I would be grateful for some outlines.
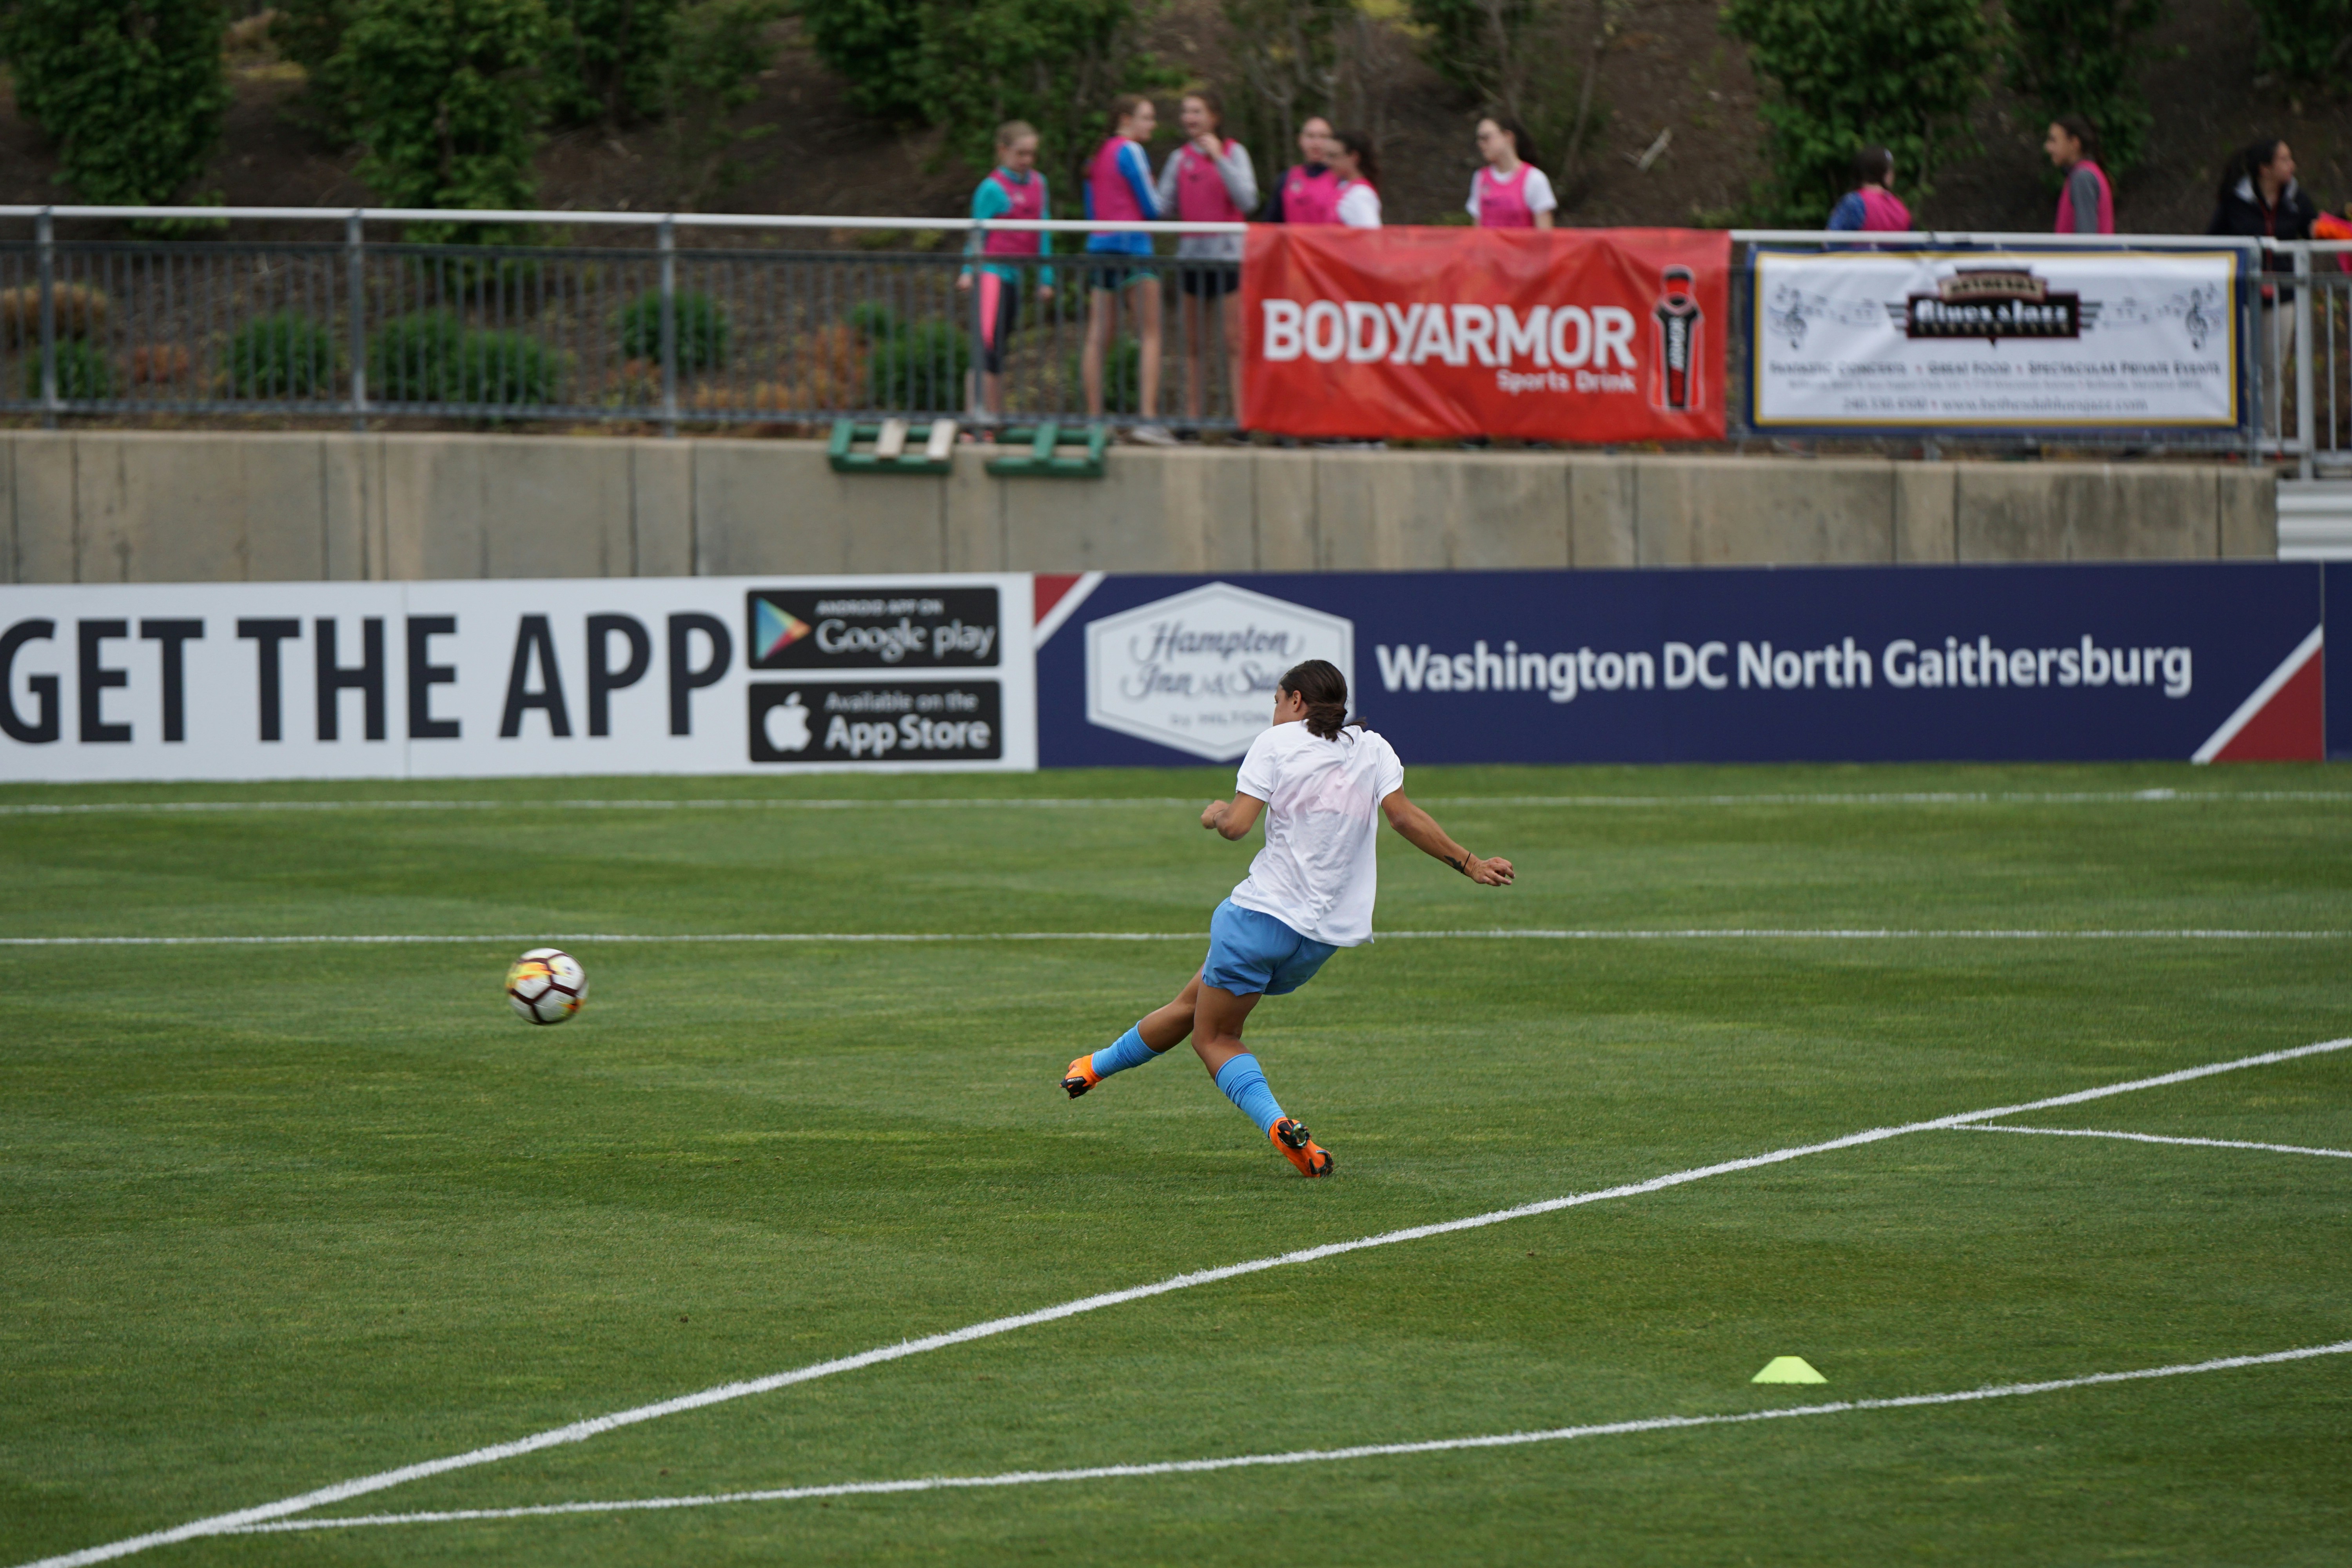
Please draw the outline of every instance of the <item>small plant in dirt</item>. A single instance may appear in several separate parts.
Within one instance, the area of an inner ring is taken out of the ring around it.
[[[226,360],[230,393],[236,397],[281,400],[331,396],[337,392],[341,357],[336,331],[331,324],[289,310],[259,318],[238,331],[229,341]]]
[[[369,341],[367,370],[371,396],[388,402],[456,402],[462,378],[458,366],[467,329],[455,311],[427,310],[394,318],[378,329]]]
[[[55,344],[56,382],[58,395],[66,400],[102,400],[113,396],[114,369],[109,356],[91,344],[77,340],[67,340]],[[26,396],[37,399],[43,395],[42,362],[38,353],[24,356]]]
[[[109,295],[91,285],[66,284],[51,289],[52,318],[56,335],[60,338],[82,337],[104,327],[110,306]],[[0,339],[9,346],[38,342],[41,330],[40,291],[37,286],[28,285],[0,291]]]
[[[873,406],[888,409],[951,409],[961,406],[971,358],[969,333],[942,320],[909,322],[888,307],[876,301],[865,301],[849,311],[848,323],[866,343],[867,394]]]
[[[677,371],[688,374],[726,366],[731,348],[731,322],[727,311],[710,295],[698,291],[680,291],[674,296]],[[623,353],[627,359],[647,361],[657,368],[661,361],[661,298],[658,290],[649,290],[622,308],[615,321]]]
[[[562,369],[562,356],[540,338],[515,330],[468,330],[462,341],[459,354],[461,402],[509,405],[548,405],[556,401]]]

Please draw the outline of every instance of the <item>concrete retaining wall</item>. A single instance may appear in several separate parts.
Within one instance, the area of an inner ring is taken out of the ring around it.
[[[0,582],[64,582],[468,578],[1095,569],[1137,571],[1433,570],[1846,563],[2265,558],[2276,555],[2276,485],[2269,472],[2222,466],[1898,463],[1882,460],[1220,448],[1114,451],[1105,480],[992,479],[970,447],[944,477],[836,476],[818,443],[407,435],[0,432]]]

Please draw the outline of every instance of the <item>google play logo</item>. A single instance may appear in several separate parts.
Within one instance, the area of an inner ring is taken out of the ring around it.
[[[758,659],[766,660],[810,634],[812,626],[762,597],[755,600],[755,641]]]

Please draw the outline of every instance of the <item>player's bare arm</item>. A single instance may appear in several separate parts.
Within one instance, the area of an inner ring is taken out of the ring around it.
[[[1202,812],[1201,824],[1203,828],[1218,831],[1226,840],[1236,840],[1247,834],[1257,821],[1265,803],[1255,797],[1238,793],[1233,801],[1214,800]]]
[[[1481,886],[1507,886],[1515,881],[1515,869],[1507,858],[1477,857],[1448,835],[1427,812],[1411,801],[1402,790],[1391,793],[1381,801],[1382,811],[1391,827],[1418,848],[1454,868]]]

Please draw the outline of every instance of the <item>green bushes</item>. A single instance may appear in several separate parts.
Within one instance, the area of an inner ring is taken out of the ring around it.
[[[849,323],[866,342],[869,398],[877,408],[919,410],[960,407],[963,400],[965,377],[972,363],[969,333],[945,321],[908,323],[887,307],[869,300],[849,311]]]
[[[2261,37],[2256,58],[2258,70],[2298,82],[2318,83],[2339,79],[2347,53],[2352,50],[2352,0],[2252,0]]]
[[[364,152],[356,172],[382,204],[407,207],[525,208],[535,203],[532,160],[550,106],[550,86],[541,63],[554,43],[555,30],[542,0],[361,0],[338,52],[352,85],[352,126]],[[453,238],[457,225],[412,229],[410,237],[431,241]]]
[[[71,400],[103,400],[113,395],[113,367],[107,355],[92,344],[76,338],[56,342],[55,352],[57,391],[59,397]],[[41,355],[31,353],[24,360],[26,396],[37,399],[43,395]]]
[[[226,372],[231,395],[247,398],[289,399],[331,396],[338,393],[341,356],[333,326],[289,310],[257,319],[235,333],[226,348]]]
[[[1931,193],[1937,163],[1972,147],[1965,117],[1983,89],[1996,32],[1979,0],[1729,0],[1722,14],[1725,29],[1748,46],[1750,66],[1770,88],[1759,107],[1772,175],[1754,205],[1759,222],[1812,228],[1822,225],[1835,202],[1850,186],[1852,156],[1867,143],[1888,146],[1915,207]]]
[[[682,374],[721,368],[728,363],[731,343],[731,323],[726,311],[707,293],[682,290],[675,295],[677,368]],[[658,364],[661,359],[661,302],[658,291],[648,291],[621,309],[616,322],[623,357]]]
[[[1072,191],[1076,171],[1107,132],[1105,106],[1118,92],[1171,86],[1177,79],[1139,46],[1143,7],[1137,0],[800,0],[797,10],[818,58],[847,79],[854,103],[870,114],[944,128],[949,149],[975,169],[991,166],[992,128],[1007,119],[1024,119],[1038,127],[1056,180]]]
[[[562,368],[560,356],[543,342],[521,331],[467,328],[454,312],[429,310],[388,321],[369,342],[369,376],[372,398],[388,403],[541,404],[555,402]]]
[[[12,0],[0,7],[0,53],[9,61],[16,105],[59,149],[60,178],[83,199],[93,204],[163,205],[184,196],[202,173],[216,142],[230,94],[221,54],[226,15],[220,5],[195,0],[154,4],[135,0]]]
[[[2084,115],[2099,132],[2101,165],[2113,175],[2136,164],[2153,119],[2135,75],[2148,54],[2144,36],[2163,17],[2165,0],[2007,0],[2011,32],[2007,75],[2011,87],[2037,105],[2045,122],[2069,113]]]

